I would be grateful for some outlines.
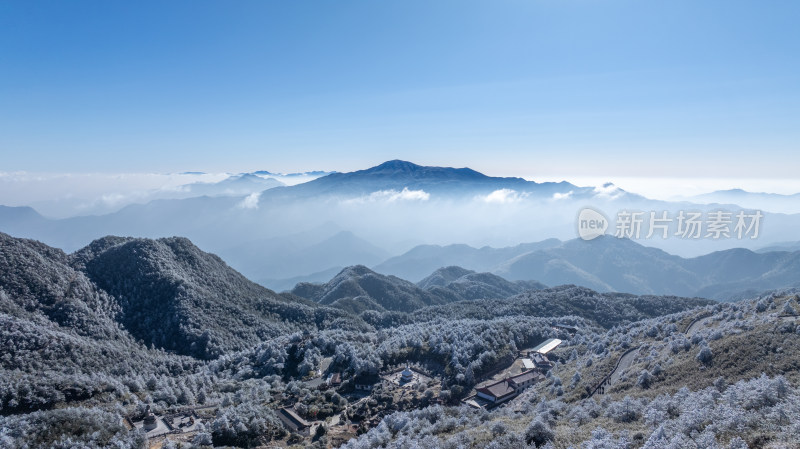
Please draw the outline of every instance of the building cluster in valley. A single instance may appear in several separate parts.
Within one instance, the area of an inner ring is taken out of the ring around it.
[[[508,375],[499,380],[494,381],[476,388],[476,394],[463,400],[467,404],[477,408],[491,408],[503,403],[515,397],[527,388],[544,379],[546,374],[553,366],[547,355],[551,351],[562,343],[561,339],[551,338],[527,352],[520,360],[522,367],[522,372],[514,375]]]
[[[476,396],[487,401],[492,404],[498,404],[512,398],[528,387],[532,385],[545,376],[541,373],[534,369],[526,371],[517,375],[508,377],[498,381],[477,389]]]
[[[279,410],[278,417],[286,428],[288,431],[304,436],[308,436],[313,425],[298,415],[294,409],[285,407]]]
[[[406,365],[405,367],[390,370],[380,373],[377,371],[369,371],[358,374],[352,377],[350,381],[355,392],[368,393],[372,391],[380,385],[385,385],[395,387],[414,387],[420,385],[426,385],[435,380],[432,375],[426,374],[422,368]],[[342,373],[337,372],[329,374],[320,388],[339,388],[342,384]]]
[[[380,386],[383,395],[395,395],[395,399],[427,397],[428,401],[438,402],[441,389],[441,382],[421,366],[398,366],[383,372],[365,372],[350,376],[343,372],[330,370],[330,360],[326,359],[312,376],[303,382],[308,389],[335,390],[348,397],[353,407],[373,396],[373,392]],[[522,352],[511,368],[505,369],[501,378],[476,387],[475,394],[463,400],[466,404],[481,408],[493,408],[517,396],[526,389],[544,379],[546,373],[553,367],[547,354],[562,343],[560,339],[551,338],[532,349]],[[137,420],[126,419],[129,429],[139,428],[144,431],[149,440],[164,438],[182,440],[195,433],[204,419],[214,415],[215,406],[206,406],[158,416],[148,407],[145,415]],[[326,423],[322,421],[308,421],[294,406],[285,404],[275,412],[288,433],[304,437],[314,434],[316,427]],[[329,425],[345,425],[344,412],[336,415]],[[369,426],[371,421],[359,423],[355,420],[346,427]],[[201,409],[208,409],[205,414],[197,412]]]
[[[207,406],[187,409],[183,411],[161,415],[155,414],[149,406],[148,406],[142,419],[138,420],[134,420],[130,418],[126,418],[125,422],[127,427],[131,430],[136,429],[140,429],[145,432],[146,437],[150,439],[170,435],[177,435],[192,434],[196,432],[202,420],[198,413],[202,409],[214,409]]]

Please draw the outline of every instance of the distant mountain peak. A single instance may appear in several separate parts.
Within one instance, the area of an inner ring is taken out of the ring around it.
[[[5,218],[26,219],[43,219],[44,217],[40,214],[33,208],[28,206],[10,206],[0,205],[0,212]]]
[[[338,173],[335,171],[329,171],[315,170],[303,172],[281,173],[283,172],[271,172],[267,170],[256,170],[252,174],[260,176],[292,177],[315,176],[323,176],[334,173]]]
[[[389,175],[429,175],[438,177],[444,174],[466,178],[487,178],[487,176],[470,168],[457,168],[419,165],[411,162],[400,160],[390,160],[379,165],[355,173]]]
[[[424,167],[410,162],[396,159],[394,160],[390,160],[371,168],[370,168],[365,171],[383,171],[387,170],[394,171],[415,171]]]
[[[243,173],[236,175],[232,175],[227,179],[238,179],[259,180],[263,180],[263,178],[262,177],[252,173]]]
[[[474,274],[475,271],[466,269],[458,266],[446,266],[438,269],[418,283],[416,284],[422,288],[429,288],[435,286],[439,286],[443,287],[456,280],[470,274]]]
[[[291,292],[296,295],[324,305],[332,305],[355,313],[359,313],[364,310],[392,310],[409,312],[429,305],[449,303],[449,298],[440,297],[423,290],[412,283],[392,276],[387,276],[379,274],[362,265],[353,265],[345,268],[327,283],[323,284],[299,283]]]
[[[566,182],[556,183],[539,183],[516,177],[497,177],[484,174],[470,168],[461,168],[419,165],[408,161],[394,159],[372,167],[345,173],[335,173],[283,189],[273,189],[261,196],[261,203],[293,200],[304,198],[336,197],[371,202],[384,197],[370,197],[378,191],[385,196],[397,192],[409,191],[427,198],[459,198],[472,201],[477,198],[486,197],[497,191],[526,198],[537,198],[550,200],[555,194],[567,195],[571,198],[594,195],[592,188],[578,187]],[[392,196],[387,196],[393,202],[396,198]]]
[[[336,277],[343,277],[362,276],[368,274],[372,274],[375,272],[363,265],[354,265],[343,268]]]

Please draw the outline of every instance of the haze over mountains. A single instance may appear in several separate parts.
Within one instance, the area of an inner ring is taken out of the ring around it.
[[[379,272],[396,275],[414,281],[418,281],[436,269],[443,267],[456,265],[478,271],[490,271],[505,262],[517,256],[541,249],[549,248],[561,245],[561,241],[557,239],[550,239],[539,242],[522,244],[511,247],[499,248],[488,247],[474,248],[465,244],[456,244],[443,246],[435,245],[420,245],[403,254],[384,261],[374,268]]]
[[[491,177],[468,168],[432,167],[417,165],[406,161],[392,160],[371,168],[348,173],[334,173],[288,189],[281,189],[270,192],[262,197],[262,201],[271,201],[273,197],[286,198],[321,197],[343,197],[347,199],[368,200],[370,198],[358,198],[364,195],[368,197],[378,192],[401,192],[405,189],[412,192],[422,191],[428,194],[450,197],[460,197],[471,198],[476,195],[488,195],[498,190],[507,189],[519,194],[526,194],[547,198],[557,193],[591,197],[594,192],[594,188],[578,187],[567,182],[551,183],[538,183],[520,178],[508,177]]]
[[[330,173],[318,171],[300,173],[274,173],[262,170],[249,173],[215,173],[193,172],[171,173],[63,173],[0,172],[0,204],[8,206],[31,206],[44,216],[50,218],[63,218],[114,213],[131,204],[142,204],[159,199],[177,199],[201,196],[236,196],[252,194],[280,185],[292,185],[308,181]]]
[[[668,389],[687,379],[666,363],[674,358],[684,367],[696,362],[694,353],[719,340],[713,335],[689,342],[682,330],[697,314],[717,313],[725,341],[745,328],[748,339],[782,336],[768,345],[787,347],[785,336],[798,335],[794,326],[771,329],[760,337],[750,330],[765,323],[759,314],[793,314],[791,305],[766,300],[722,306],[696,296],[727,301],[799,284],[800,252],[788,238],[755,252],[737,247],[686,259],[630,240],[605,236],[594,240],[522,238],[512,232],[545,210],[557,216],[575,205],[561,208],[564,184],[543,185],[507,178],[488,178],[468,170],[418,168],[407,163],[390,163],[372,170],[294,186],[277,186],[262,192],[153,201],[101,216],[47,220],[30,208],[0,207],[0,227],[21,234],[46,236],[79,248],[69,254],[40,242],[0,234],[0,335],[6,352],[0,361],[0,424],[20,429],[19,419],[33,422],[14,438],[48,441],[36,429],[71,428],[64,424],[36,424],[39,418],[88,423],[88,436],[119,423],[117,414],[101,419],[81,409],[63,407],[127,404],[125,413],[136,416],[139,397],[163,409],[210,403],[221,409],[209,432],[215,443],[252,446],[282,435],[274,410],[284,404],[265,398],[257,412],[229,400],[233,390],[238,397],[291,398],[335,410],[348,401],[307,391],[297,380],[315,371],[325,357],[348,376],[410,361],[429,364],[447,387],[444,401],[465,396],[477,379],[518,351],[549,337],[569,338],[556,325],[579,329],[573,347],[580,362],[565,354],[558,357],[570,371],[582,367],[585,386],[573,372],[559,368],[564,379],[572,378],[568,396],[592,386],[621,352],[631,347],[630,329],[672,348],[654,355],[674,377],[652,374]],[[508,230],[514,239],[511,245],[415,244],[413,236],[431,231],[423,223],[456,213],[439,224],[442,234],[483,233],[494,238]],[[741,359],[756,360],[761,347],[742,350],[747,341],[726,342],[732,355],[715,353],[714,377],[735,375],[733,368]],[[82,245],[82,240],[109,229],[123,229],[134,235],[184,234],[201,236],[197,245],[187,238],[100,237]],[[612,205],[630,195],[611,190],[579,189],[577,194]],[[388,251],[381,224],[402,229],[404,251]],[[285,283],[291,292],[277,293],[247,279]],[[224,185],[259,185],[261,181],[244,175]],[[794,355],[779,358],[781,370],[792,370]],[[750,363],[747,376],[770,368],[763,363]],[[638,371],[662,369],[642,358]],[[203,250],[222,246],[222,259]],[[290,282],[294,273],[317,282]],[[232,431],[224,425],[228,422],[248,422]],[[118,438],[136,437],[119,428]],[[360,235],[371,228],[377,232],[368,239]],[[462,184],[472,190],[471,194],[458,193]],[[698,346],[690,356],[681,356],[692,345]],[[493,213],[485,223],[481,213]]]
[[[764,212],[759,238],[683,239],[679,237],[640,239],[642,246],[610,241],[597,254],[583,254],[582,242],[574,242],[577,211],[588,205],[606,213],[613,234],[616,210],[666,211],[674,216],[678,210],[713,211],[723,206],[654,201],[609,185],[582,188],[566,182],[538,183],[518,178],[491,177],[467,168],[427,167],[396,160],[354,172],[301,174],[315,180],[284,186],[269,171],[242,174],[211,182],[185,184],[179,193],[190,197],[160,199],[128,206],[105,215],[47,219],[28,207],[0,207],[0,230],[19,237],[33,238],[71,252],[106,234],[156,238],[184,235],[203,248],[217,254],[246,276],[276,290],[288,290],[301,281],[326,282],[347,266],[363,265],[416,282],[439,268],[456,265],[479,272],[491,272],[512,280],[536,280],[548,285],[570,283],[605,290],[723,297],[751,289],[777,288],[795,284],[790,275],[795,259],[790,255],[767,255],[756,257],[747,252],[712,254],[716,251],[740,247],[756,249],[793,241],[800,222],[800,215]],[[656,280],[663,269],[673,278],[669,281]],[[712,268],[721,257],[728,271]],[[787,245],[771,249],[796,249]],[[686,261],[670,254],[691,257]],[[737,206],[724,206],[735,213]]]
[[[643,246],[631,240],[605,236],[589,241],[574,239],[563,243],[551,240],[508,248],[472,248],[464,245],[438,246],[422,246],[375,266],[376,271],[412,280],[420,280],[420,272],[433,265],[459,263],[464,268],[491,272],[512,281],[535,280],[548,285],[577,284],[601,291],[705,297],[721,300],[730,300],[750,296],[766,290],[800,285],[800,251],[774,251],[757,253],[746,249],[725,250],[693,258],[684,258],[669,254],[659,249]]]
[[[800,193],[797,193],[789,195],[759,192],[751,192],[740,189],[731,189],[727,190],[721,190],[699,195],[690,198],[688,200],[705,203],[734,204],[747,208],[760,209],[789,214],[795,214],[800,213]]]
[[[246,242],[220,252],[221,257],[236,267],[245,267],[242,272],[257,281],[277,290],[289,290],[296,282],[286,285],[287,279],[300,273],[304,274],[325,273],[329,270],[337,271],[346,266],[359,264],[372,265],[379,263],[390,256],[389,252],[358,237],[349,231],[339,230],[338,226],[328,223],[315,229],[286,236]],[[333,275],[324,277],[325,281]]]
[[[253,193],[259,193],[265,190],[276,187],[285,185],[284,183],[274,178],[265,178],[254,174],[246,173],[231,176],[222,181],[214,183],[194,183],[183,186],[182,190],[186,192],[185,196],[232,196],[249,195]]]

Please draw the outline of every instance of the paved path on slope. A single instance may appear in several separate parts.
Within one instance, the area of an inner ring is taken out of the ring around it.
[[[695,321],[687,328],[686,332],[687,336],[691,337],[708,323],[711,320],[711,316],[699,319]]]
[[[638,353],[639,351],[637,347],[635,350],[629,352],[622,356],[616,368],[609,377],[608,384],[611,385],[615,384],[621,377],[624,372],[632,365],[633,361]]]

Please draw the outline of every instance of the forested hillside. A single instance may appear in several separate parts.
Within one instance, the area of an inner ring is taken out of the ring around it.
[[[149,349],[132,337],[116,319],[122,309],[116,299],[97,287],[84,273],[71,267],[68,256],[60,251],[34,241],[19,239],[0,233],[0,339],[3,349],[0,365],[3,375],[0,379],[0,410],[3,414],[25,412],[52,407],[56,404],[90,400],[98,396],[118,394],[131,376],[167,375],[178,377],[196,369],[201,364],[192,358],[173,356],[159,350]]]
[[[86,272],[87,276],[101,288],[117,299],[120,311],[118,319],[132,335],[146,344],[189,355],[209,359],[230,351],[243,349],[264,340],[300,330],[309,330],[346,315],[335,310],[310,307],[290,301],[248,280],[228,266],[216,256],[202,252],[187,239],[171,238],[158,240],[106,238],[94,242],[71,257],[73,264]]]
[[[325,284],[304,282],[297,284],[291,293],[318,303],[357,313],[369,310],[380,312],[392,311],[397,312],[410,312],[429,306],[474,299],[503,299],[527,290],[535,290],[545,288],[544,284],[534,281],[519,281],[511,282],[490,273],[479,273],[454,266],[439,269],[415,285],[398,277],[382,275],[364,266],[360,265],[345,268]]]
[[[418,285],[357,266],[347,269],[326,285],[300,284],[293,294],[277,294],[248,281],[219,259],[180,237],[156,240],[106,237],[71,255],[39,243],[0,234],[0,343],[0,444],[11,448],[80,447],[144,447],[145,433],[118,425],[122,417],[141,421],[148,406],[161,416],[196,406],[213,410],[183,443],[185,447],[221,446],[252,447],[277,443],[297,447],[329,447],[366,432],[347,447],[517,447],[552,440],[578,445],[595,437],[590,430],[602,426],[598,441],[629,441],[638,448],[650,438],[683,441],[680,419],[670,415],[656,434],[645,416],[667,399],[687,404],[714,394],[703,391],[721,375],[740,396],[762,387],[783,389],[780,378],[748,379],[798,371],[793,360],[795,324],[770,321],[799,307],[774,295],[752,303],[721,306],[705,299],[601,293],[573,285],[545,288],[535,283],[514,282],[454,267],[439,270]],[[555,364],[549,377],[513,404],[490,412],[465,409],[458,405],[476,386],[515,361],[521,351],[549,338],[559,338],[565,342],[551,357]],[[431,380],[404,396],[384,383],[365,395],[355,390],[355,379],[413,364]],[[288,431],[281,421],[279,408],[286,407],[335,433],[304,437]],[[644,347],[603,398],[586,398],[626,350]],[[774,401],[750,409],[755,417],[777,412],[796,395],[789,385]],[[341,374],[342,386],[326,390],[321,371]],[[713,430],[722,444],[735,441],[704,423],[701,433]],[[765,438],[782,442],[789,431],[772,432]],[[683,331],[696,318],[709,320],[693,327],[691,337]],[[746,358],[767,347],[764,359]],[[504,299],[487,299],[525,289]],[[651,393],[673,397],[655,400]],[[752,416],[746,425],[758,427]],[[692,389],[681,394],[681,384]],[[568,426],[579,429],[568,436]],[[781,344],[770,339],[780,334]]]
[[[690,298],[651,296],[640,296],[617,293],[601,293],[582,287],[568,285],[538,290],[530,290],[500,301],[489,299],[459,301],[443,305],[432,306],[420,309],[411,313],[401,314],[393,312],[367,312],[360,314],[363,319],[379,327],[394,325],[400,323],[417,323],[439,319],[483,319],[520,316],[555,317],[580,317],[593,325],[606,328],[713,304],[714,301],[698,298]]]
[[[300,283],[291,292],[296,295],[303,297],[324,305],[328,305],[357,313],[367,310],[409,312],[427,306],[435,304],[441,304],[458,299],[452,294],[436,294],[420,288],[412,283],[393,276],[385,276],[377,273],[361,265],[346,268],[325,284]]]
[[[733,304],[720,304],[617,326],[602,334],[590,336],[578,334],[557,351],[560,360],[544,381],[520,396],[510,405],[488,412],[464,406],[459,408],[437,407],[388,415],[377,428],[343,446],[349,449],[425,447],[504,448],[619,448],[674,449],[727,448],[797,448],[800,426],[795,418],[800,412],[800,367],[795,357],[800,348],[800,327],[797,312],[799,296],[793,291],[784,291]],[[615,363],[628,353],[625,364]]]
[[[432,292],[445,295],[449,293],[454,294],[461,300],[482,299],[502,299],[529,290],[537,290],[546,288],[545,284],[535,281],[509,281],[491,273],[479,273],[456,266],[440,268],[422,280],[417,285]]]

